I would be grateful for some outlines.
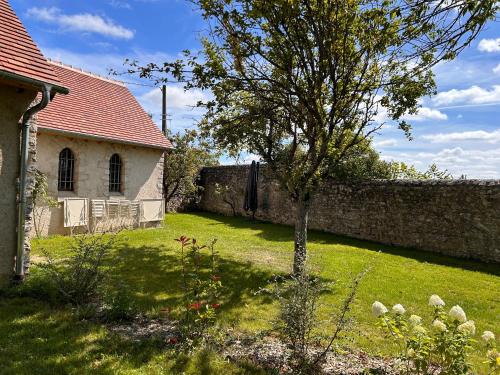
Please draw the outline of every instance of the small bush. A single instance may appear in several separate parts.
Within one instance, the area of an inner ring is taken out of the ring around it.
[[[121,284],[118,287],[107,292],[104,298],[104,307],[103,311],[104,319],[111,322],[130,321],[137,315],[138,310],[135,302],[130,293],[125,285]]]
[[[317,333],[323,323],[319,320],[318,313],[319,299],[322,292],[331,291],[331,285],[324,282],[318,278],[312,277],[306,272],[295,276],[291,276],[291,280],[280,286],[276,284],[271,292],[278,298],[280,305],[280,312],[278,318],[277,326],[282,338],[292,351],[292,355],[288,364],[292,370],[294,374],[313,374],[320,373],[319,369],[327,354],[341,333],[347,328],[349,321],[348,316],[360,283],[367,271],[366,269],[355,277],[341,306],[338,313],[332,313],[333,330],[327,337],[326,345],[322,345],[321,338]]]
[[[474,321],[468,320],[464,311],[460,306],[454,306],[446,313],[444,309],[445,303],[438,295],[432,295],[429,300],[429,304],[434,310],[433,318],[430,324],[425,324],[420,316],[407,314],[405,308],[400,304],[395,305],[390,312],[382,303],[377,301],[372,304],[372,313],[378,317],[378,325],[402,348],[399,355],[402,365],[402,372],[409,374],[444,374],[463,375],[471,373],[471,367],[469,361],[469,356],[472,350],[473,338],[476,332]],[[482,337],[487,344],[487,360],[493,375],[500,367],[500,359],[494,343],[495,338],[493,332],[485,332]]]
[[[105,276],[104,267],[103,263],[105,255],[110,251],[114,242],[114,237],[108,237],[102,236],[78,236],[74,238],[74,245],[70,248],[71,255],[63,260],[57,262],[44,250],[44,254],[47,258],[47,263],[40,265],[49,275],[55,285],[60,296],[63,301],[78,306],[97,301]]]

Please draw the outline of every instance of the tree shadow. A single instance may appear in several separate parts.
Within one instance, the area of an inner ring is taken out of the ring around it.
[[[487,263],[472,259],[456,258],[440,254],[407,247],[396,246],[378,243],[373,241],[362,240],[317,230],[308,230],[308,242],[315,244],[336,245],[353,247],[371,251],[384,253],[412,259],[422,263],[428,263],[484,273],[500,276],[500,268],[497,264]],[[287,225],[275,224],[258,220],[254,221],[245,217],[231,217],[213,213],[201,212],[192,212],[191,214],[215,221],[217,222],[208,225],[222,225],[237,229],[249,229],[253,230],[256,236],[265,240],[275,242],[290,242],[291,248],[293,247],[294,231],[292,227]]]
[[[131,246],[127,242],[117,243],[108,261],[112,267],[111,277],[116,284],[123,283],[129,288],[139,306],[143,309],[151,309],[164,308],[175,309],[183,304],[182,281],[182,274],[179,250],[161,246],[156,247],[146,246]],[[241,306],[243,298],[266,286],[275,274],[271,272],[256,267],[250,262],[242,262],[226,258],[219,258],[218,267],[223,287],[221,293],[221,311],[227,311]],[[208,264],[210,256],[208,253],[201,253],[201,264]],[[272,301],[265,297],[261,297],[258,303],[271,303]],[[209,277],[207,270],[203,275]]]
[[[148,362],[154,357],[161,353],[162,347],[148,342],[136,342],[122,339],[115,335],[107,335],[101,326],[93,322],[77,320],[67,308],[54,309],[44,302],[29,298],[0,298],[0,361],[2,374],[46,374],[91,373],[111,375],[116,373],[116,364],[118,360],[131,366],[136,367]]]
[[[65,308],[54,309],[45,302],[25,297],[6,298],[2,297],[0,301],[0,373],[4,375],[19,375],[88,374],[112,375],[128,369],[143,369],[146,374],[158,363],[168,373],[184,373],[188,368],[190,374],[201,374],[214,375],[226,372],[223,366],[228,366],[224,359],[207,349],[190,355],[174,350],[166,350],[165,344],[159,340],[149,339],[138,341],[128,340],[116,334],[107,332],[102,326],[94,322],[77,320],[70,310]],[[231,374],[266,374],[253,364],[235,363],[231,370]]]

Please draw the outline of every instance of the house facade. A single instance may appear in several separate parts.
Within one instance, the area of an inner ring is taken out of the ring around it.
[[[107,230],[106,223],[113,219],[116,226],[120,220],[126,221],[128,225],[153,225],[162,220],[164,211],[163,205],[163,171],[165,151],[172,147],[170,143],[139,104],[124,84],[56,62],[49,62],[59,78],[70,90],[70,94],[55,98],[50,108],[37,116],[36,123],[37,170],[45,176],[48,184],[48,195],[55,200],[50,206],[44,203],[38,204],[34,211],[35,224],[32,235],[50,235],[102,229]],[[156,211],[161,209],[161,213],[147,219],[146,201],[150,206],[157,201]],[[78,210],[75,221],[74,209]]]
[[[52,68],[45,59],[14,12],[7,0],[0,0],[0,215],[2,222],[0,229],[0,287],[10,281],[13,276],[23,278],[25,261],[24,255],[30,244],[25,239],[26,227],[29,227],[31,208],[29,203],[31,172],[27,162],[34,160],[28,142],[32,115],[50,105],[50,100],[57,94],[67,92]]]

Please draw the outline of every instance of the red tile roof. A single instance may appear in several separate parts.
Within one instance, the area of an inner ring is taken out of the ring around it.
[[[92,138],[164,149],[172,148],[171,144],[140,105],[132,94],[124,84],[120,82],[104,78],[70,67],[55,62],[51,62],[53,68],[64,86],[69,88],[70,94],[63,96],[56,96],[52,103],[43,111],[38,114],[37,124],[39,129],[76,136]]]
[[[61,84],[57,76],[52,68],[48,63],[22,24],[7,0],[0,0],[0,76],[13,80],[22,80],[26,78],[37,81],[40,85],[44,83],[49,83],[55,86],[53,90],[63,92],[68,92]]]

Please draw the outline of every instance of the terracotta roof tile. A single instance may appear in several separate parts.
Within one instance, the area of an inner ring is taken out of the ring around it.
[[[7,0],[0,0],[0,72],[5,72],[29,78],[46,83],[54,84],[59,87],[61,84],[53,69],[48,63],[24,27]]]
[[[97,76],[53,62],[50,63],[64,86],[70,89],[70,94],[63,96],[56,96],[52,103],[43,111],[38,114],[37,126],[48,131],[71,133],[78,135],[104,139],[124,143],[128,143],[166,149],[171,148],[171,144],[140,105],[132,94],[124,84]]]

